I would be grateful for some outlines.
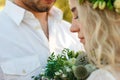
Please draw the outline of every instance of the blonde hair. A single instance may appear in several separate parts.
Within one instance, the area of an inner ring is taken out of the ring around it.
[[[108,61],[110,65],[113,65],[117,63],[118,64],[120,64],[120,58],[119,60],[120,54],[120,49],[119,51],[120,47],[120,14],[117,13],[113,11],[107,10],[109,9],[100,10],[94,9],[92,8],[92,4],[90,3],[86,0],[81,6],[78,2],[76,2],[78,10],[79,20],[82,25],[83,30],[85,38],[86,41],[85,46],[87,52],[91,54],[89,54],[90,57],[94,62],[95,63],[99,66],[102,65],[101,60],[104,56],[107,61]],[[93,57],[90,52],[92,51],[93,50],[95,51],[96,59],[97,60],[93,59]]]

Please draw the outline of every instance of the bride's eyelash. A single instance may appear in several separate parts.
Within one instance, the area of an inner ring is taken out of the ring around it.
[[[73,7],[71,10],[73,13],[76,9],[76,7]]]
[[[74,7],[70,10],[74,13],[76,11],[76,7]],[[74,16],[74,19],[78,19],[78,14],[75,18]]]
[[[74,19],[78,19],[80,17],[77,16],[75,17],[74,18]]]

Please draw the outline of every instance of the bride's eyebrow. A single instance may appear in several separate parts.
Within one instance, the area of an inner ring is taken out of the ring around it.
[[[72,10],[70,11],[74,12],[76,9],[76,7],[74,7],[70,9]]]

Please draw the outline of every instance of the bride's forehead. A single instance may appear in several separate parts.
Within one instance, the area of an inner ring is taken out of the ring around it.
[[[70,9],[71,8],[76,7],[75,0],[69,0]]]
[[[68,0],[70,1],[68,2],[75,3],[75,0]]]

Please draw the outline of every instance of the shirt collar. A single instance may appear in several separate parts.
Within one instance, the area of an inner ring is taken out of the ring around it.
[[[23,8],[18,6],[12,2],[8,0],[6,0],[6,6],[4,8],[5,13],[18,25],[19,25],[24,18],[26,15],[27,17],[26,12],[28,12],[32,14],[31,12],[28,11]],[[49,12],[49,16],[54,18],[56,20],[62,20],[63,18],[63,12],[59,9],[57,7],[53,6]],[[34,16],[30,16],[32,17]]]
[[[62,20],[63,18],[63,12],[58,8],[54,6],[53,6],[49,12],[49,16],[53,16],[52,17],[57,20]]]
[[[5,5],[3,12],[4,10],[6,14],[18,25],[20,24],[24,16],[25,11],[26,10],[18,6],[12,2],[8,0],[6,0],[6,7]]]

